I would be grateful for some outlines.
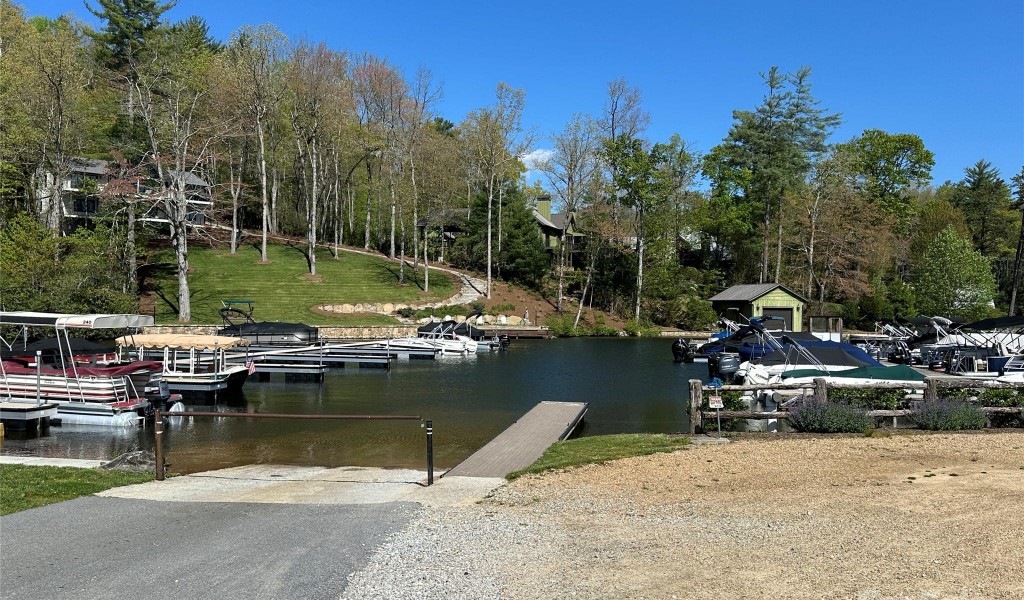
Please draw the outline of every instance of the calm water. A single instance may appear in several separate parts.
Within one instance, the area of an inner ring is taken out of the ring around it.
[[[376,369],[332,370],[322,383],[247,382],[243,397],[213,405],[187,404],[190,409],[265,413],[418,415],[433,421],[435,464],[439,469],[451,467],[493,438],[541,400],[590,402],[582,435],[643,432],[663,433],[685,431],[687,424],[687,379],[706,378],[706,364],[673,364],[669,339],[569,339],[565,340],[513,340],[511,351],[432,361],[398,362],[390,372]],[[173,418],[166,431],[167,460],[175,472],[191,472],[252,463],[268,463],[333,466],[425,467],[425,432],[416,421],[308,421],[304,420],[188,418]],[[153,428],[123,431],[102,428],[54,427],[47,436],[26,440],[7,439],[3,442],[2,453],[104,459],[137,449],[153,449]]]

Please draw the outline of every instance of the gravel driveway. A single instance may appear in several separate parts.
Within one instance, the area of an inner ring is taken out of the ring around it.
[[[1024,434],[1018,431],[930,435],[901,434],[890,437],[745,437],[727,445],[696,446],[678,452],[523,478],[496,490],[480,504],[424,510],[377,549],[366,566],[352,576],[342,598],[512,598],[693,598],[1024,599]]]

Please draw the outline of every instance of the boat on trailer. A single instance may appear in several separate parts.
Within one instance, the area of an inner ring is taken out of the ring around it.
[[[114,360],[105,355],[104,359],[85,366],[76,356],[69,332],[75,330],[90,330],[137,329],[154,323],[151,316],[127,314],[72,314],[17,311],[0,313],[0,325],[15,326],[25,342],[22,348],[1,338],[7,357],[0,360],[0,399],[6,402],[33,404],[53,403],[57,405],[57,416],[62,424],[72,424],[131,427],[151,414],[152,406],[146,395],[146,386],[154,390],[153,397],[167,396],[165,387],[160,386],[160,364],[153,361],[128,361]],[[35,356],[26,355],[28,331],[33,328],[52,329],[56,335],[56,351],[52,354],[53,364],[43,365],[41,350],[36,350]],[[142,391],[135,382],[142,382]]]

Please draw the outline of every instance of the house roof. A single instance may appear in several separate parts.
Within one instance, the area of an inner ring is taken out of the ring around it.
[[[69,166],[73,172],[96,174],[97,175],[103,175],[107,173],[109,166],[109,161],[98,159],[92,159],[80,157],[74,157],[69,160]]]
[[[186,171],[183,173],[184,177],[184,181],[187,186],[192,186],[208,188],[211,185],[191,171]],[[168,178],[173,177],[178,175],[178,171],[170,168],[167,172]]]
[[[751,302],[779,288],[783,289],[788,294],[806,303],[807,299],[780,284],[774,283],[769,283],[765,284],[745,284],[735,285],[710,298],[710,301],[728,301]]]
[[[536,220],[543,226],[548,227],[553,229],[562,230],[563,228],[553,223],[542,215],[535,209],[533,209],[533,215]]]

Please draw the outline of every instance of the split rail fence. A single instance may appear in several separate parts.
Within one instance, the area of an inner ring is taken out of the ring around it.
[[[795,400],[810,396],[820,402],[828,401],[828,389],[855,389],[922,390],[921,402],[936,401],[939,397],[939,389],[1019,389],[1023,385],[965,378],[939,377],[926,377],[923,382],[845,383],[829,382],[823,378],[814,378],[813,383],[744,385],[726,385],[719,387],[711,387],[696,379],[689,380],[690,416],[689,433],[693,434],[701,427],[705,415],[756,420],[787,419],[790,414],[787,406]],[[704,393],[729,392],[767,392],[778,393],[785,401],[777,402],[778,408],[773,411],[703,409]],[[909,416],[915,411],[908,409],[872,410],[866,412],[868,417],[894,418]],[[980,407],[981,412],[987,416],[995,414],[1024,414],[1024,407]]]

